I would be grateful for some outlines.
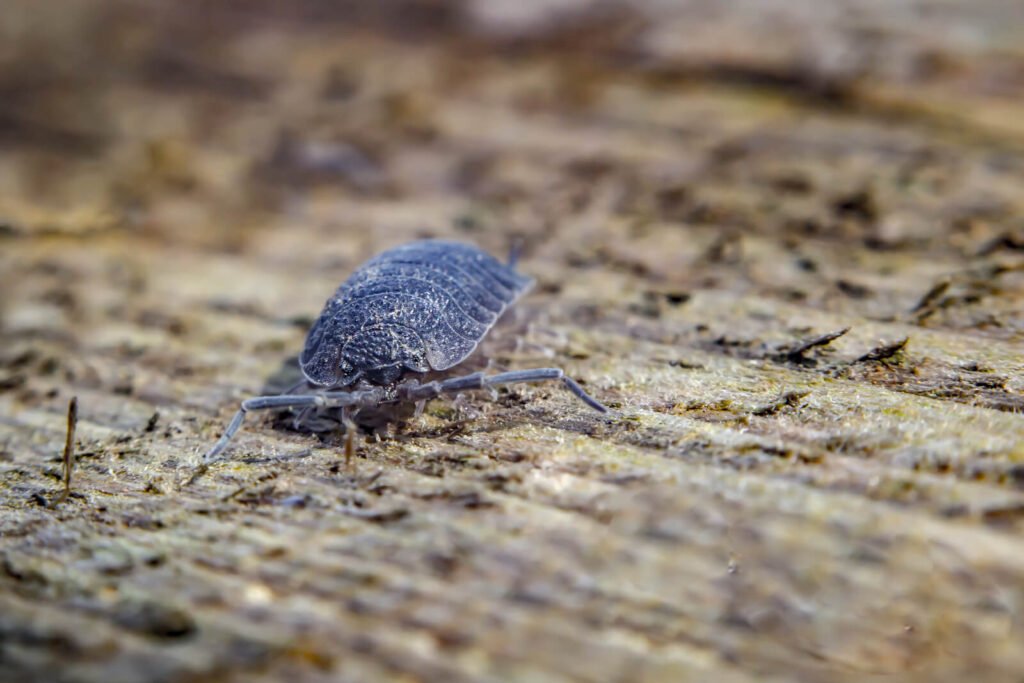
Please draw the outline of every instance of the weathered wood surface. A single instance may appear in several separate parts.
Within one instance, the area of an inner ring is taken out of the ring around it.
[[[695,2],[637,4],[371,2],[343,9],[326,2],[43,3],[9,0],[0,25],[0,680],[73,681],[313,680],[722,681],[788,680],[1019,681],[1024,669],[1024,380],[1024,272],[1024,19],[1017,1],[879,3]],[[474,396],[461,415],[439,400],[395,438],[361,443],[354,473],[343,468],[337,434],[321,439],[253,418],[225,460],[190,487],[181,486],[242,398],[258,391],[300,347],[306,327],[337,283],[369,254],[421,235],[454,236],[502,253],[517,236],[528,246],[522,264],[540,283],[489,350],[495,368],[560,363],[618,413],[602,419],[553,386],[514,387],[495,401]],[[81,415],[71,498],[58,505],[66,405],[75,394]]]

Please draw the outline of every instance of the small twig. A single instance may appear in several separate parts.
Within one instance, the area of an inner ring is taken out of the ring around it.
[[[704,260],[713,263],[735,263],[739,261],[742,255],[742,242],[740,234],[734,231],[724,231],[719,233],[717,237],[707,249],[704,256]]]
[[[346,470],[351,476],[354,472],[353,463],[353,459],[355,451],[355,433],[358,428],[356,424],[349,414],[349,410],[343,408],[343,422],[345,429],[345,436],[344,453]]]
[[[827,345],[846,334],[852,328],[846,327],[839,330],[812,337],[802,340],[789,349],[785,350],[786,357],[795,361],[801,359],[806,352],[813,348]]]
[[[808,391],[795,391],[788,392],[772,403],[755,409],[751,411],[752,415],[761,417],[773,415],[786,407],[798,405],[803,399],[811,393]]]
[[[878,346],[854,361],[855,363],[869,361],[879,361],[887,359],[895,355],[907,345],[909,338],[907,337],[892,343]]]
[[[72,472],[74,461],[74,454],[75,432],[77,427],[78,415],[78,408],[77,397],[72,397],[69,403],[67,418],[67,425],[65,445],[63,454],[65,493],[70,496],[70,489]]]
[[[1024,233],[1019,232],[1016,234],[1006,232],[989,241],[985,244],[976,252],[975,256],[988,256],[1001,249],[1014,250],[1019,251],[1024,250]]]
[[[379,469],[371,474],[364,477],[358,482],[360,488],[367,489],[379,479],[383,475],[384,471],[383,469]]]
[[[228,502],[244,493],[255,486],[277,478],[279,473],[271,472],[262,475],[257,478],[255,482],[248,483],[244,484],[228,494],[224,495],[221,499],[222,502]]]
[[[370,522],[385,523],[400,520],[409,515],[411,511],[407,508],[400,507],[380,509],[364,509],[356,507],[352,505],[344,505],[339,509],[343,514]]]
[[[1024,516],[1024,503],[1014,502],[1005,504],[989,506],[984,508],[980,511],[981,517],[983,521],[993,523],[1007,523]]]
[[[915,306],[911,309],[911,313],[917,313],[931,307],[936,300],[949,289],[951,282],[949,279],[943,279],[938,282],[925,293]]]
[[[63,453],[63,476],[64,488],[60,495],[51,502],[50,507],[55,507],[69,498],[71,494],[71,481],[74,462],[74,452],[75,434],[78,417],[78,410],[77,397],[72,397],[69,402],[67,416],[66,438]]]
[[[194,483],[206,473],[209,471],[209,464],[204,461],[194,469],[191,475],[179,488],[179,490],[190,486]]]

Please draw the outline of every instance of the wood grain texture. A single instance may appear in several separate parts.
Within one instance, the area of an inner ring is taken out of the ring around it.
[[[450,3],[410,0],[348,4],[67,2],[52,10],[29,0],[11,0],[0,28],[0,680],[95,681],[700,681],[1017,680],[1024,669],[1024,373],[1024,19],[1016,2],[833,2]],[[296,433],[286,419],[251,419],[223,460],[190,486],[182,486],[242,399],[282,380],[322,302],[361,261],[387,247],[429,235],[471,241],[499,256],[522,239],[521,268],[538,282],[475,361],[497,369],[560,365],[616,413],[599,417],[556,386],[532,385],[430,406],[387,438],[360,440],[355,470],[343,467],[340,433]],[[78,396],[77,456],[69,498],[60,503],[67,404]]]

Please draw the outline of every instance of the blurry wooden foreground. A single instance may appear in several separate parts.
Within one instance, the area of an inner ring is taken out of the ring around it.
[[[1024,20],[1017,2],[656,3],[324,2],[10,2],[0,24],[0,680],[63,681],[318,680],[684,681],[1021,680],[1024,595],[1024,314]],[[598,418],[555,386],[515,387],[498,398],[471,397],[460,412],[439,400],[395,438],[362,444],[355,473],[341,466],[339,437],[298,434],[266,417],[251,420],[225,461],[188,489],[180,485],[244,396],[257,392],[296,351],[326,296],[361,261],[382,248],[427,234],[470,240],[501,255],[517,237],[526,240],[523,266],[539,283],[488,352],[495,368],[561,364],[618,413]],[[72,497],[60,504],[66,404],[76,394],[80,413]]]

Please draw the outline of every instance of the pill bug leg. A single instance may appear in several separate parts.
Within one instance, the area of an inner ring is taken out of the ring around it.
[[[406,385],[399,394],[406,399],[416,401],[434,398],[443,394],[450,394],[472,389],[487,389],[500,385],[524,382],[529,383],[556,380],[560,380],[568,390],[594,410],[603,413],[608,412],[608,408],[592,397],[574,380],[568,376],[559,368],[533,368],[535,369],[517,370],[487,376],[482,373],[474,373],[469,375],[431,382],[421,385]]]
[[[247,413],[251,411],[290,408],[330,408],[341,407],[347,409],[356,409],[378,405],[383,401],[384,394],[380,387],[362,391],[326,392],[315,394],[298,394],[254,397],[243,401],[238,411],[233,418],[222,436],[203,458],[203,463],[209,463],[224,451],[233,437],[240,429]]]

